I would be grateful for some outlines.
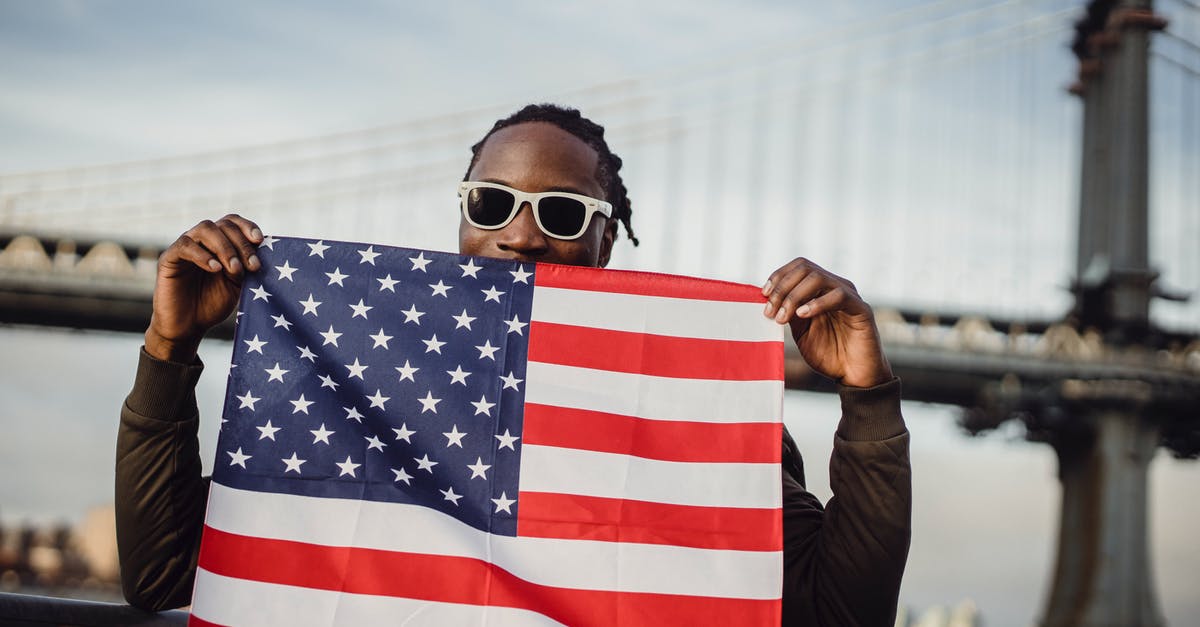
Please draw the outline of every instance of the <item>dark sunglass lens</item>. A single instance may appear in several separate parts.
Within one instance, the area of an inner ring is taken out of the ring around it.
[[[501,189],[480,187],[472,189],[468,192],[466,199],[466,206],[469,219],[480,226],[489,227],[498,226],[507,220],[513,208],[514,198],[511,193]]]
[[[583,202],[575,199],[560,197],[543,197],[539,203],[539,215],[541,223],[546,230],[555,236],[567,238],[575,237],[583,227],[587,209]]]

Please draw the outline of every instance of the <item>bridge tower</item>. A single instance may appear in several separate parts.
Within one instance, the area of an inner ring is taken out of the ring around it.
[[[1160,443],[1162,425],[1175,412],[1188,412],[1186,403],[1172,404],[1170,386],[1134,369],[1125,375],[1068,382],[1037,408],[1044,420],[1055,412],[1062,427],[1049,430],[1048,439],[1058,455],[1062,502],[1056,564],[1042,623],[1045,627],[1076,626],[1158,626],[1164,624],[1154,586],[1148,545],[1147,498],[1149,465]],[[1151,33],[1165,27],[1167,22],[1153,13],[1151,0],[1092,0],[1077,27],[1073,49],[1079,60],[1079,79],[1070,89],[1081,98],[1084,106],[1074,316],[1077,327],[1097,329],[1112,350],[1126,354],[1153,353],[1164,341],[1150,320],[1150,300],[1159,294],[1148,256],[1149,121],[1148,62]]]

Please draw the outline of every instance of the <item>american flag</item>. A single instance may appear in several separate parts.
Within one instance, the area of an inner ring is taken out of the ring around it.
[[[782,585],[780,451],[783,363],[782,328],[761,316],[762,296],[751,286],[665,275],[507,261],[383,246],[271,237],[258,250],[264,269],[245,280],[194,593],[193,624],[642,625],[779,624]]]

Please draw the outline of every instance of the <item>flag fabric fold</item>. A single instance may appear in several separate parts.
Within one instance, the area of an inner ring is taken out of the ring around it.
[[[650,625],[779,624],[782,582],[780,452],[784,331],[760,314],[763,299],[755,287],[679,276],[506,261],[392,247],[271,237],[258,250],[264,270],[246,277],[193,597],[193,624]]]

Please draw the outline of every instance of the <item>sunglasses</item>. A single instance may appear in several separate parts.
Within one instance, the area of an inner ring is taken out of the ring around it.
[[[561,192],[526,193],[500,184],[470,181],[460,183],[459,192],[462,213],[465,220],[474,227],[487,230],[497,230],[505,227],[513,220],[524,202],[531,205],[536,224],[543,233],[557,239],[569,240],[578,238],[585,232],[594,214],[598,212],[608,218],[612,216],[612,207],[610,203],[580,194]]]

